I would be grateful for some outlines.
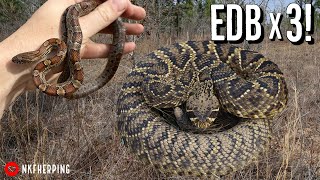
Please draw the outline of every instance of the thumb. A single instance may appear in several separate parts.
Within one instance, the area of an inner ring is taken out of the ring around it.
[[[119,17],[127,8],[129,4],[129,0],[109,0],[101,4],[92,11],[92,12],[85,16],[80,18],[79,21],[84,37],[90,37],[95,34],[97,33],[109,25]]]

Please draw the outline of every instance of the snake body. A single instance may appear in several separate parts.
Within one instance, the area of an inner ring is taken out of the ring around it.
[[[125,145],[141,158],[152,164],[163,172],[172,174],[213,177],[226,174],[241,169],[247,165],[263,151],[270,137],[270,131],[268,121],[285,108],[287,101],[287,88],[283,74],[277,65],[260,54],[225,44],[216,44],[212,41],[188,41],[161,48],[147,55],[145,59],[137,63],[129,75],[121,90],[117,105],[118,113],[118,122],[117,129]],[[213,91],[218,99],[222,111],[216,120],[239,120],[238,124],[231,128],[221,132],[205,134],[186,132],[167,123],[157,109],[164,108],[173,108],[179,106],[188,100],[192,91],[197,88],[198,83],[209,82],[213,84]]]
[[[84,16],[96,8],[99,4],[95,0],[85,1],[71,6],[64,12],[62,20],[62,33],[63,35],[62,40],[55,38],[49,39],[42,44],[38,50],[19,54],[11,59],[15,63],[21,64],[41,61],[35,67],[33,73],[33,79],[36,87],[46,94],[54,96],[62,96],[70,99],[83,97],[99,89],[107,83],[114,75],[119,65],[123,51],[125,40],[125,29],[120,19],[117,20],[110,25],[113,33],[113,41],[110,52],[108,56],[108,61],[102,73],[95,79],[82,86],[83,83],[84,77],[83,69],[80,63],[80,50],[82,42],[82,33],[79,22],[79,17]],[[62,74],[59,79],[57,84],[50,84],[46,79],[47,73],[51,71],[51,69],[61,64],[64,63],[64,69]],[[53,57],[52,52],[57,52]]]

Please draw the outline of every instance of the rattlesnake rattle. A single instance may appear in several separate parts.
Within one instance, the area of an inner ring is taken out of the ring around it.
[[[65,97],[71,99],[75,99],[83,97],[99,89],[112,79],[119,65],[123,52],[125,40],[125,29],[122,22],[119,18],[111,24],[110,27],[113,33],[113,40],[108,58],[108,61],[102,73],[95,79],[83,85],[84,76],[83,69],[80,63],[80,50],[82,42],[82,33],[78,18],[88,14],[100,4],[96,1],[92,0],[88,0],[73,5],[67,8],[62,19],[62,32],[63,36],[62,39],[54,38],[49,39],[42,44],[38,50],[19,54],[12,58],[13,63],[21,64],[41,61],[35,67],[33,71],[33,80],[37,88],[48,95]],[[47,82],[46,75],[50,70],[64,62],[65,58],[67,62],[64,65],[64,69],[62,75],[60,76],[57,84],[51,84]],[[48,57],[54,50],[57,53],[52,57]]]

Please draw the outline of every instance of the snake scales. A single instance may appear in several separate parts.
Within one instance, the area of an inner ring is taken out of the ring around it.
[[[146,160],[165,172],[183,175],[194,175],[212,177],[229,173],[240,169],[251,162],[262,151],[270,136],[270,131],[267,120],[272,118],[285,107],[287,100],[287,90],[283,75],[276,65],[272,62],[267,60],[261,55],[254,52],[243,50],[232,46],[215,44],[211,41],[196,42],[190,41],[159,49],[148,55],[146,60],[138,63],[130,74],[121,91],[118,102],[118,129],[126,145],[141,158]],[[108,62],[104,71],[96,80],[87,84],[78,91],[74,93],[83,83],[83,74],[79,53],[82,40],[82,34],[77,17],[90,13],[98,4],[94,1],[86,1],[67,8],[63,17],[62,30],[64,35],[63,40],[54,38],[48,40],[36,51],[23,53],[13,58],[13,62],[20,63],[42,61],[36,65],[33,74],[34,82],[39,89],[50,95],[57,95],[72,98],[82,97],[100,88],[112,78],[118,66],[123,50],[125,32],[122,23],[118,20],[111,24],[114,30],[113,49]],[[214,134],[200,134],[189,132],[185,132],[166,123],[155,108],[168,108],[177,107],[188,100],[192,91],[200,84],[207,82],[213,84],[214,95],[218,97],[220,107],[223,111],[217,119],[227,120],[239,119],[240,123],[230,129]],[[68,60],[58,84],[49,84],[45,78],[46,74],[54,67],[62,64],[65,56]],[[50,53],[55,50],[57,55],[50,57]]]
[[[120,93],[117,105],[118,111],[118,122],[117,129],[124,143],[141,158],[149,162],[162,171],[171,174],[214,177],[236,171],[246,166],[261,153],[270,137],[270,131],[268,123],[274,116],[283,110],[287,102],[287,89],[284,77],[277,65],[260,54],[225,44],[216,44],[212,41],[188,41],[161,48],[147,55],[145,59],[137,63],[124,84]],[[220,108],[224,110],[216,119],[225,120],[240,120],[238,124],[231,128],[217,133],[205,134],[187,132],[168,124],[157,109],[164,108],[171,108],[179,106],[188,100],[190,92],[198,87],[198,83],[209,82],[213,84],[213,90],[219,100]]]
[[[114,75],[119,65],[123,51],[125,40],[125,29],[120,19],[117,20],[110,25],[113,32],[113,40],[110,52],[108,56],[108,61],[102,73],[98,77],[83,85],[84,76],[83,69],[80,63],[80,50],[82,42],[82,33],[78,18],[87,14],[97,7],[99,4],[97,1],[92,0],[88,1],[84,1],[68,7],[64,13],[62,19],[61,27],[63,36],[62,39],[54,38],[48,40],[43,43],[38,50],[19,54],[11,59],[15,63],[21,64],[33,62],[39,62],[35,67],[33,73],[33,79],[36,87],[46,94],[54,96],[62,96],[70,99],[83,97],[103,87]],[[46,79],[46,75],[53,68],[61,64],[64,64],[64,69],[62,74],[59,78],[57,84],[50,84]],[[54,51],[56,55],[51,55]]]

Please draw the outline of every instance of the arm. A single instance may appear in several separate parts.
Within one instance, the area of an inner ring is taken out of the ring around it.
[[[49,0],[35,12],[29,20],[14,33],[6,39],[0,43],[0,118],[2,117],[4,109],[5,109],[14,101],[17,96],[26,91],[35,89],[33,83],[31,74],[33,69],[34,64],[17,65],[11,62],[11,58],[19,53],[36,50],[47,39],[56,37],[60,37],[60,29],[61,17],[65,9],[71,5],[80,1],[72,0]],[[145,18],[145,12],[143,8],[131,4],[130,0],[109,0],[102,4],[89,14],[80,18],[79,20],[83,34],[83,42],[81,48],[81,58],[97,58],[106,57],[109,50],[109,46],[104,44],[98,44],[90,41],[89,37],[99,32],[107,33],[108,29],[107,26],[120,16],[127,18],[138,20]],[[139,24],[125,24],[128,34],[140,34],[143,30],[143,26]],[[133,51],[136,45],[132,42],[125,45],[125,53]]]

